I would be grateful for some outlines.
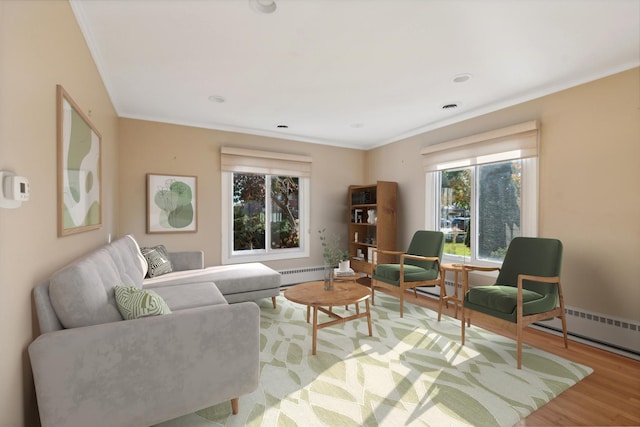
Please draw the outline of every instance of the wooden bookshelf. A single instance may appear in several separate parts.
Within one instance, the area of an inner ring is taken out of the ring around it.
[[[348,194],[349,216],[348,220],[349,226],[349,250],[351,257],[351,268],[356,271],[371,275],[372,271],[371,253],[372,249],[396,250],[397,234],[397,183],[393,182],[379,181],[375,184],[369,185],[350,185]],[[388,258],[379,258],[377,262],[393,262],[393,257]],[[362,254],[362,258],[358,257],[359,250]]]

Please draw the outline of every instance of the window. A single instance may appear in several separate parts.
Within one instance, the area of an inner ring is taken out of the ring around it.
[[[470,168],[447,170],[441,171],[438,178],[440,191],[439,210],[440,230],[445,233],[445,254],[471,259],[472,239],[474,243],[474,256],[475,260],[501,262],[511,239],[520,235],[520,220],[521,194],[520,189],[522,160],[510,161],[477,166]],[[477,229],[475,236],[470,232]],[[472,199],[472,193],[478,196]]]
[[[427,184],[427,208],[426,223],[428,228],[439,229],[445,233],[445,246],[443,258],[450,262],[469,262],[481,265],[502,262],[510,241],[517,236],[535,236],[537,232],[537,122],[531,122],[434,146],[424,149]]]
[[[307,157],[224,147],[221,152],[222,174],[222,203],[223,209],[222,222],[222,253],[223,263],[247,262],[304,257],[309,255],[308,233],[309,197],[309,169],[305,166]]]
[[[273,250],[299,248],[300,244],[299,231],[299,177],[233,173],[233,245],[232,252],[236,253],[244,251],[264,250],[268,248]],[[267,227],[267,217],[270,221]]]

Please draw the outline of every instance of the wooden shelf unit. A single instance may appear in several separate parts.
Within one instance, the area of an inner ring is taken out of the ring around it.
[[[368,275],[372,275],[372,264],[370,258],[370,249],[396,250],[397,236],[397,183],[393,182],[379,181],[375,184],[369,185],[350,185],[348,195],[349,250],[351,257],[351,268]],[[394,262],[394,257],[379,258],[378,263]],[[375,222],[370,223],[369,212],[375,211]],[[362,252],[364,259],[355,258],[359,248]]]

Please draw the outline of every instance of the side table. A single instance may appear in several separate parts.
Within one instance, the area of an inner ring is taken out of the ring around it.
[[[443,263],[440,265],[442,272],[443,277],[447,271],[452,271],[454,274],[454,291],[453,295],[446,295],[446,290],[444,291],[445,295],[442,299],[446,306],[448,307],[449,300],[455,304],[455,317],[457,320],[458,312],[458,308],[462,309],[462,300],[465,295],[459,296],[458,286],[459,282],[459,273],[464,273],[464,264],[454,263]],[[467,283],[461,283],[464,289],[466,289]],[[462,282],[464,282],[467,275],[463,274]]]

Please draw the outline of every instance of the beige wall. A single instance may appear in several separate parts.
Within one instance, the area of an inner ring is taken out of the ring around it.
[[[311,223],[309,231],[311,240],[311,258],[265,263],[277,269],[322,265],[321,248],[317,230],[326,226],[328,232],[342,235],[343,242],[346,242],[347,197],[346,190],[349,184],[362,184],[364,177],[364,155],[362,151],[227,132],[121,118],[119,122],[120,209],[119,214],[119,229],[122,234],[133,234],[142,246],[164,243],[169,250],[204,249],[206,265],[216,265],[221,263],[221,199],[220,146],[232,146],[287,153],[307,155],[312,156],[311,199]],[[146,234],[146,173],[197,176],[197,201],[198,233],[160,234]]]
[[[542,122],[542,145],[540,163],[540,234],[559,237],[565,244],[564,282],[569,305],[624,318],[640,320],[636,304],[640,299],[640,194],[637,189],[640,173],[636,163],[640,155],[639,68],[367,152],[239,134],[117,118],[67,1],[0,1],[0,170],[11,170],[30,179],[31,200],[18,209],[0,209],[0,325],[4,351],[0,352],[0,426],[37,425],[35,398],[26,347],[38,333],[30,297],[33,288],[66,262],[107,241],[107,237],[132,233],[145,245],[164,243],[173,250],[203,248],[208,265],[220,263],[220,195],[219,146],[228,145],[312,155],[312,257],[296,261],[271,263],[276,269],[297,265],[316,265],[322,261],[316,230],[324,226],[335,232],[346,233],[346,185],[388,180],[399,181],[400,244],[405,247],[413,230],[424,226],[424,177],[419,153],[421,146],[537,118]],[[56,153],[55,84],[62,84],[103,135],[103,226],[98,230],[58,239],[56,232]],[[195,234],[145,235],[145,173],[198,175],[199,229]]]
[[[33,287],[69,260],[105,242],[109,231],[116,232],[114,212],[117,207],[116,179],[117,135],[117,117],[67,1],[0,1],[0,169],[13,171],[30,179],[31,199],[17,209],[0,209],[0,336],[2,340],[0,355],[0,426],[36,425],[37,421],[33,383],[26,348],[37,333],[31,294]],[[56,85],[61,83],[86,114],[91,109],[91,120],[102,135],[103,195],[103,226],[98,230],[61,238],[57,238],[56,188]]]
[[[640,166],[640,68],[631,70],[470,120],[423,134],[368,152],[366,168],[370,179],[385,179],[398,181],[400,190],[400,246],[406,246],[414,230],[424,227],[424,175],[419,152],[424,146],[538,118],[541,123],[541,143],[539,167],[539,235],[562,239],[564,246],[563,282],[566,304],[579,308],[626,319],[640,321],[640,261]]]

